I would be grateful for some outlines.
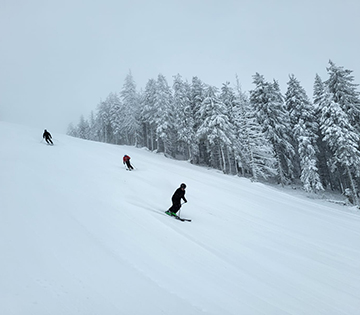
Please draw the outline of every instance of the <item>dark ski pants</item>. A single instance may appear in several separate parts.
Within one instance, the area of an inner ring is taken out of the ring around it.
[[[49,144],[53,144],[52,140],[49,138],[45,138],[46,142]]]
[[[130,161],[126,161],[126,164],[129,170],[133,169],[132,164],[131,166]]]
[[[175,213],[177,213],[181,207],[181,203],[179,202],[174,202],[173,200],[173,205],[170,207],[168,211]]]

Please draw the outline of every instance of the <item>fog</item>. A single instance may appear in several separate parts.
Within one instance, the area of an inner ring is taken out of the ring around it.
[[[144,87],[147,81],[161,73],[166,76],[168,83],[172,85],[172,76],[178,74],[189,81],[196,75],[204,82],[219,87],[227,80],[234,84],[236,74],[244,91],[252,89],[252,75],[259,71],[268,80],[277,79],[284,94],[289,74],[294,74],[311,98],[314,79],[317,72],[325,81],[327,77],[326,67],[330,58],[335,64],[354,71],[355,83],[359,82],[360,75],[358,30],[360,5],[358,1],[280,1],[246,1],[236,0],[214,1],[210,0],[148,1],[95,0],[91,1],[69,0],[53,1],[0,0],[0,120],[19,123],[58,132],[65,132],[69,122],[77,122],[81,114],[87,115],[111,92],[119,92],[130,69],[139,90]]]

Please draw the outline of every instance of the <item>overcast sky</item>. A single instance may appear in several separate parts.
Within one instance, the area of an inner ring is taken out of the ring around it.
[[[125,0],[0,0],[0,120],[25,124],[52,131],[65,132],[69,122],[77,123],[81,113],[86,117],[109,92],[119,92],[130,69],[138,88],[144,88],[149,78],[156,78],[160,72],[165,75],[170,86],[174,75],[178,73],[190,81],[194,75],[206,83],[219,87],[226,81],[234,82],[237,73],[243,89],[247,91],[253,88],[252,75],[259,71],[267,80],[278,79],[284,95],[289,74],[293,73],[311,97],[315,73],[319,74],[323,80],[327,79],[326,67],[330,58],[336,64],[354,71],[355,82],[360,84],[360,42],[359,37],[360,0],[354,0],[248,0]]]

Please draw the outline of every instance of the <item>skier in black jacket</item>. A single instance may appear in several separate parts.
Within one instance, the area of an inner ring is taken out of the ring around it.
[[[167,214],[176,216],[176,214],[179,210],[181,207],[181,199],[183,199],[186,204],[187,201],[185,197],[185,190],[186,186],[183,182],[178,189],[175,192],[172,197],[172,205],[166,212]]]
[[[51,139],[52,137],[50,133],[45,129],[43,134],[43,138],[45,139],[47,143],[53,145],[53,143]]]

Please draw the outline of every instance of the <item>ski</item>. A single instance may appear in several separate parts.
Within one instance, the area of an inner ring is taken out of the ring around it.
[[[184,218],[178,217],[174,217],[177,219],[183,222],[187,221],[185,222],[191,222],[191,219]]]
[[[187,221],[185,222],[191,222],[191,219],[182,218],[176,215],[170,214],[166,211],[165,213],[169,216],[181,221],[183,222]]]

